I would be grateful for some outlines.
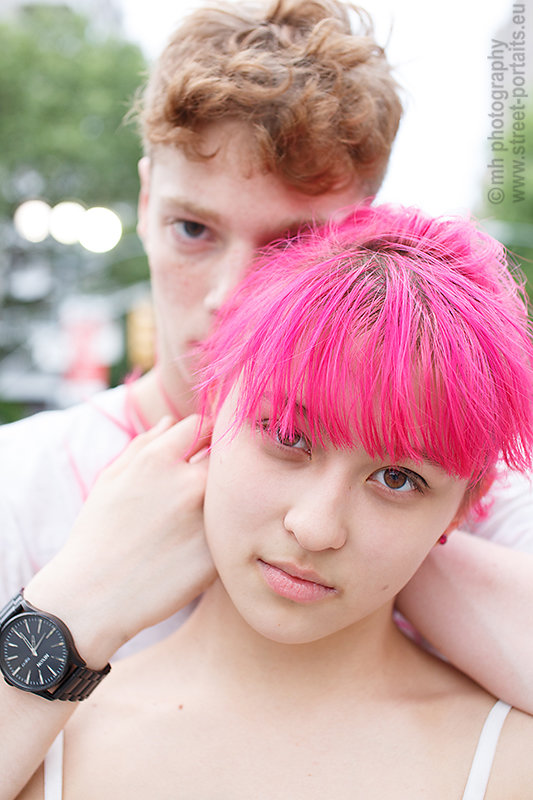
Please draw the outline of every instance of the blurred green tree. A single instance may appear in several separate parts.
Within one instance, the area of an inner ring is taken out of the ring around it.
[[[122,201],[134,203],[138,189],[135,165],[140,153],[138,138],[133,127],[124,124],[123,119],[146,66],[142,53],[136,45],[114,38],[97,37],[89,21],[65,6],[31,5],[22,8],[13,22],[0,24],[0,105],[2,120],[0,128],[0,159],[3,192],[1,212],[9,212],[11,203],[20,201],[33,181],[49,202],[54,203],[72,195],[89,204],[111,204]]]
[[[491,142],[484,192],[484,201],[481,215],[486,221],[486,228],[497,238],[515,255],[527,277],[529,293],[533,298],[533,85],[526,94],[529,98],[527,102],[509,101],[507,125],[505,139],[499,143]]]
[[[32,4],[21,8],[15,18],[0,23],[0,218],[11,219],[16,206],[27,197],[40,196],[52,205],[65,199],[75,199],[87,205],[105,205],[118,210],[126,226],[133,229],[138,188],[136,164],[141,152],[136,126],[124,122],[136,91],[147,71],[146,61],[138,46],[117,37],[104,35],[85,18],[66,6]],[[129,245],[105,271],[111,283],[129,283],[147,277],[147,269],[139,247]]]

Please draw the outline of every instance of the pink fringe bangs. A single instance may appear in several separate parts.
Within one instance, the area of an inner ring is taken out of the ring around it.
[[[288,436],[299,430],[312,442],[342,448],[361,446],[373,457],[431,459],[449,473],[470,480],[472,486],[491,474],[498,459],[519,470],[530,468],[533,439],[533,346],[522,280],[510,272],[502,246],[464,219],[430,219],[416,209],[381,206],[354,209],[342,222],[303,232],[297,239],[272,245],[258,260],[248,277],[222,310],[203,350],[205,366],[200,375],[199,389],[202,413],[216,413],[236,383],[239,397],[234,429],[260,419],[267,401],[269,426]]]

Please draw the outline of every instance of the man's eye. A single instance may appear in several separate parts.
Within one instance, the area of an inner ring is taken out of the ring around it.
[[[372,474],[371,479],[384,486],[388,489],[398,493],[405,493],[413,491],[423,492],[424,488],[427,484],[422,477],[411,471],[395,467],[389,467],[378,470]]]
[[[204,224],[191,220],[178,220],[173,223],[177,233],[185,238],[194,239],[198,239],[205,235],[208,229]]]

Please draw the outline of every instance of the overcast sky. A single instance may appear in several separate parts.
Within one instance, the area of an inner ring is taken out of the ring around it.
[[[373,15],[379,43],[386,45],[389,58],[404,89],[406,112],[394,150],[388,174],[378,199],[418,205],[431,214],[476,211],[480,206],[482,181],[485,174],[487,161],[486,140],[489,129],[490,91],[490,53],[491,39],[511,16],[512,0],[449,0],[435,4],[421,0],[363,0],[363,6]],[[171,2],[167,0],[120,0],[123,8],[125,28],[129,36],[141,44],[149,58],[155,57],[184,12],[202,3],[198,0]]]

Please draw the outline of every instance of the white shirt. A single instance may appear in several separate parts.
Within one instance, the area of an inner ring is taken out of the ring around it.
[[[480,520],[469,523],[466,527],[462,525],[462,529],[481,537],[516,550],[533,553],[533,475],[506,471],[503,467],[499,477],[495,482],[488,495],[488,513],[486,517]]]
[[[143,430],[130,401],[128,386],[121,386],[99,394],[89,401],[65,410],[43,412],[18,422],[0,427],[0,608],[13,596],[61,549],[90,490],[101,471],[120,455],[132,438]],[[191,612],[188,607],[170,620],[140,634],[120,651],[121,655],[130,653],[166,635]]]

